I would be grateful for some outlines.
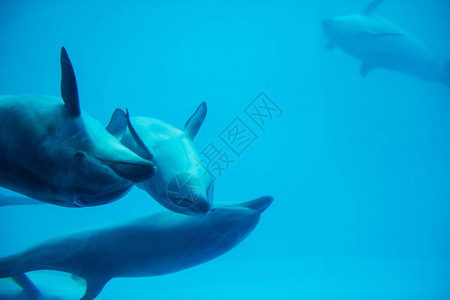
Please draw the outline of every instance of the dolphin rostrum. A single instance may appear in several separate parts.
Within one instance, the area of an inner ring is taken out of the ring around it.
[[[261,214],[273,201],[272,197],[266,196],[255,200],[237,204],[217,206],[204,216],[190,216],[167,211],[115,226],[75,233],[48,241],[19,253],[0,259],[0,278],[13,277],[22,286],[28,287],[29,294],[38,294],[38,290],[32,286],[24,273],[37,270],[53,270],[71,273],[86,280],[86,290],[82,300],[93,300],[101,291],[107,282],[116,277],[142,277],[163,275],[180,271],[209,261],[227,252],[246,238],[258,224]]]
[[[366,77],[368,73],[377,68],[386,69],[410,75],[419,79],[426,81],[441,82],[450,87],[450,60],[444,66],[436,60],[430,49],[417,38],[390,21],[374,13],[375,10],[384,0],[375,0],[368,4],[359,14],[348,15],[327,19],[322,22],[324,32],[328,39],[327,48],[332,49],[335,45],[345,52],[361,61],[360,74],[362,78]]]
[[[117,139],[107,132],[103,126],[93,118],[80,110],[76,81],[73,68],[65,49],[61,49],[61,93],[64,105],[59,97],[35,95],[15,96],[0,96],[0,186],[17,192],[38,200],[62,206],[77,207],[105,204],[121,197],[132,187],[134,182],[140,182],[151,177],[154,172],[154,164],[140,157],[121,144]]]

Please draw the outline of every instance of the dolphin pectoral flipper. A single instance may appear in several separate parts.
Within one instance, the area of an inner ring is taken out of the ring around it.
[[[194,113],[188,120],[185,124],[184,130],[187,136],[193,140],[196,135],[198,132],[205,118],[207,111],[207,107],[206,102],[202,102]]]
[[[91,279],[85,278],[86,282],[86,290],[84,296],[79,300],[91,300],[97,297],[102,290],[103,288],[110,279],[100,278],[93,278]]]
[[[120,109],[116,109],[113,114],[109,123],[106,129],[108,132],[119,140],[121,140],[126,132],[127,126],[127,117],[124,111]]]
[[[360,72],[360,76],[363,78],[365,78],[371,71],[375,69],[376,68],[371,65],[367,63],[363,62],[361,63]]]
[[[368,4],[361,12],[361,14],[366,15],[368,15],[372,13],[384,0],[374,0]]]
[[[72,64],[64,47],[62,47],[61,52],[60,60],[61,68],[61,94],[67,108],[71,116],[75,117],[81,115],[81,110],[80,110],[78,93],[76,80],[75,75]]]
[[[36,300],[40,298],[41,293],[38,289],[31,281],[28,277],[28,276],[24,274],[20,274],[12,277],[15,282],[21,287],[28,298],[32,300]]]

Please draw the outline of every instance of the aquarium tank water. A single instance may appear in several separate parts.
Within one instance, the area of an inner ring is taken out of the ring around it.
[[[274,201],[261,215],[259,222],[243,241],[219,257],[179,271],[157,276],[113,277],[94,298],[99,300],[138,299],[254,300],[347,299],[450,299],[450,63],[450,3],[446,0],[396,0],[276,1],[236,0],[164,1],[160,0],[100,1],[3,0],[0,4],[0,95],[49,95],[61,97],[60,50],[65,46],[75,72],[81,109],[106,127],[114,111],[119,108],[131,117],[140,116],[161,120],[180,131],[202,102],[207,104],[206,116],[192,143],[214,182],[212,207],[202,206],[192,220],[203,221],[225,203],[240,203],[268,195]],[[89,207],[65,207],[33,200],[2,186],[0,202],[0,257],[6,257],[68,234],[123,223],[162,212],[175,214],[144,190],[136,187],[116,201]],[[44,267],[26,274],[43,299],[81,299],[85,292],[85,280],[68,272],[48,270]],[[0,299],[31,299],[11,277],[0,278]],[[202,249],[192,252],[173,246],[163,258],[172,263],[176,256],[202,257]],[[27,149],[12,149],[0,138],[0,163],[7,164],[6,154]],[[157,247],[161,240],[138,239],[132,249]],[[230,227],[211,227],[206,221],[203,227],[212,234],[227,231]],[[118,244],[104,250],[120,258],[123,245]],[[64,250],[51,263],[76,255]],[[211,247],[234,235],[222,235],[211,242]],[[22,105],[23,117],[32,116],[31,108]],[[195,239],[197,231],[187,228],[185,234]],[[177,244],[168,230],[165,241]],[[94,272],[94,264],[103,257],[89,257]],[[224,224],[236,224],[231,214]],[[171,186],[187,178],[181,174]],[[117,260],[110,260],[107,265],[114,269]],[[55,251],[61,244],[55,243],[48,251]],[[13,128],[7,135],[22,134]],[[176,204],[191,205],[180,198]],[[164,221],[169,227],[177,224]]]

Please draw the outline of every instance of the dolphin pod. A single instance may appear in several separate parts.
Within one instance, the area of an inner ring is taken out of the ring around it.
[[[390,21],[378,15],[374,14],[375,10],[384,0],[375,0],[368,4],[359,14],[355,14],[326,19],[322,23],[324,32],[328,39],[327,48],[332,49],[335,45],[345,52],[361,61],[360,74],[363,78],[373,70],[378,68],[387,69],[412,76],[425,81],[441,82],[450,87],[450,60],[444,66],[437,61],[429,48],[425,45],[417,38]]]
[[[193,139],[197,133],[206,115],[206,103],[202,102],[194,113],[185,124],[184,130],[180,130],[160,120],[147,117],[130,117],[118,108],[114,113],[109,124],[106,129],[124,145],[137,154],[153,163],[158,171],[150,178],[140,183],[135,183],[138,187],[144,190],[166,208],[176,212],[192,215],[200,215],[206,213],[212,207],[214,184],[212,177],[203,163],[193,143]],[[25,197],[6,195],[2,195],[0,190],[0,206],[15,205],[24,205],[39,204],[40,202]]]
[[[109,280],[118,277],[142,277],[163,275],[180,271],[204,263],[225,253],[240,243],[251,233],[258,223],[262,212],[269,207],[274,198],[267,196],[243,203],[227,205],[218,205],[207,214],[201,217],[188,216],[167,211],[155,214],[119,225],[75,233],[48,241],[19,253],[0,259],[0,278],[12,277],[34,297],[39,294],[39,290],[30,282],[24,273],[36,270],[51,270],[67,272],[85,279],[86,283],[86,291],[81,300],[95,299]]]
[[[2,123],[0,130],[0,186],[17,192],[38,200],[62,206],[77,207],[100,205],[116,200],[124,195],[135,183],[146,180],[154,174],[154,165],[149,161],[142,158],[124,146],[116,139],[96,120],[80,110],[76,81],[73,68],[65,49],[61,49],[61,93],[64,105],[59,97],[35,95],[15,96],[0,96],[0,119]]]
[[[147,117],[131,117],[120,109],[115,110],[107,130],[117,138],[127,147],[144,158],[153,162],[158,170],[150,179],[136,184],[139,188],[144,190],[165,207],[175,212],[193,215],[206,213],[212,205],[214,184],[212,177],[203,163],[193,144],[193,140],[205,118],[207,110],[206,102],[202,102],[194,113],[185,124],[184,130],[180,130],[160,120]]]

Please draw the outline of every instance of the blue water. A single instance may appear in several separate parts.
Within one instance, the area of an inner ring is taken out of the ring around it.
[[[216,180],[215,201],[242,201],[268,194],[276,197],[273,205],[264,213],[256,230],[239,246],[223,256],[197,267],[166,276],[130,279],[112,279],[97,299],[450,299],[450,293],[450,183],[450,90],[442,84],[425,82],[397,73],[377,69],[362,80],[359,75],[359,62],[341,51],[327,51],[320,24],[322,18],[358,12],[368,1],[73,1],[5,1],[0,3],[0,94],[60,94],[59,50],[66,46],[76,72],[82,109],[106,125],[115,107],[128,108],[131,114],[157,117],[181,128],[201,101],[208,102],[208,115],[195,141],[200,151],[212,141],[223,148],[234,161]],[[124,199],[96,208],[70,209],[48,205],[4,207],[0,209],[0,257],[16,252],[50,237],[74,230],[129,219],[164,209],[145,193],[135,188]],[[421,39],[442,63],[450,57],[449,5],[446,0],[416,1],[397,0],[384,2],[377,11]],[[219,135],[238,116],[259,137],[238,156],[224,144]],[[243,111],[263,91],[281,110],[261,128]]]

